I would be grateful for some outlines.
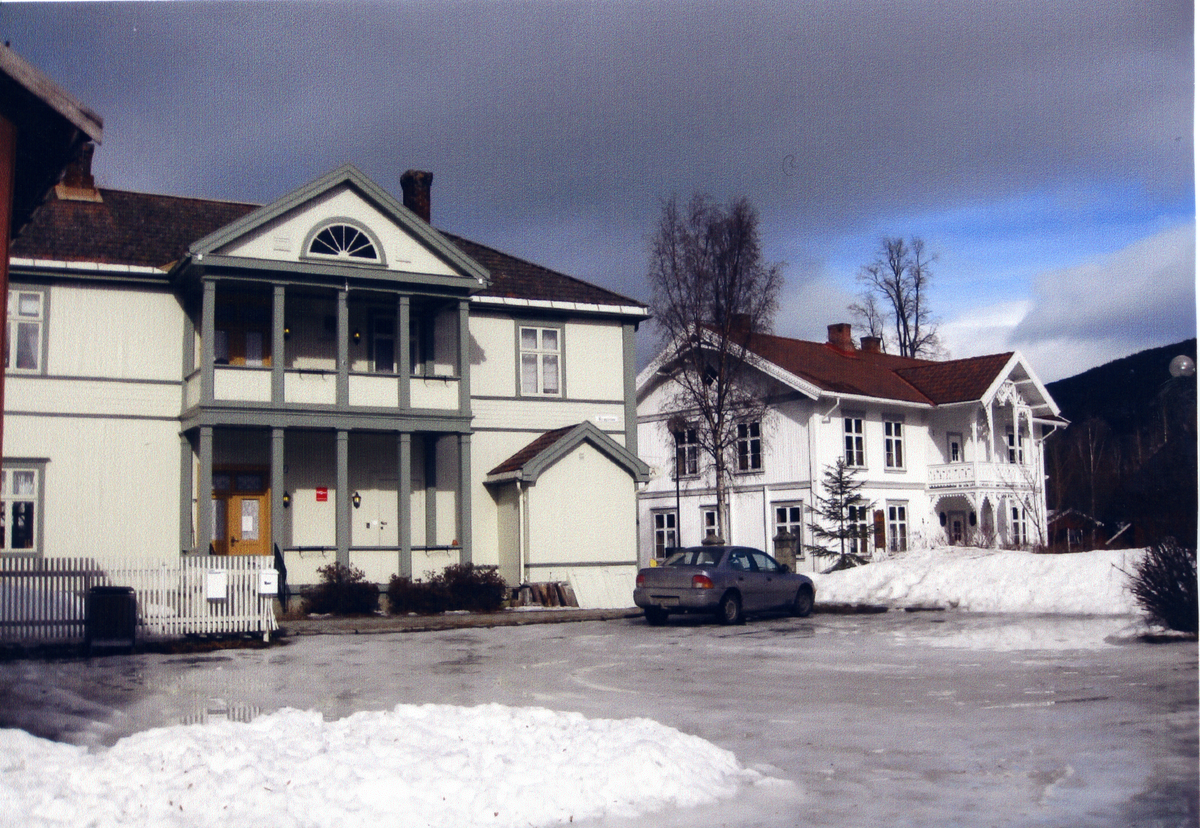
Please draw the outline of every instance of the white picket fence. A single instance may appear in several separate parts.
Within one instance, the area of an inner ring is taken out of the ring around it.
[[[273,609],[274,593],[264,594],[261,587],[262,571],[275,569],[273,558],[264,556],[197,556],[163,563],[139,561],[103,561],[85,558],[0,557],[0,643],[73,643],[86,639],[86,595],[93,586],[133,587],[137,600],[138,638],[165,639],[197,634],[262,633],[265,641],[278,626]]]

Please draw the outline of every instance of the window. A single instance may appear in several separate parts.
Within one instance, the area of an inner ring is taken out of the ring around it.
[[[257,367],[269,367],[271,363],[271,353],[272,307],[270,297],[261,294],[243,293],[219,294],[215,311],[215,325],[213,347],[215,364]]]
[[[10,290],[8,296],[7,345],[4,364],[8,370],[16,372],[41,372],[42,331],[44,320],[44,296],[42,292],[18,290]]]
[[[904,469],[903,421],[895,420],[884,420],[885,467],[893,469]]]
[[[804,559],[804,548],[801,542],[803,513],[803,506],[798,503],[774,503],[775,527],[774,537],[778,537],[785,532],[795,538],[795,552],[797,559]]]
[[[1024,442],[1023,438],[1017,436],[1011,428],[1007,432],[1008,458],[1009,463],[1016,464],[1024,464],[1025,461]]]
[[[953,463],[958,463],[963,462],[962,439],[961,433],[947,433],[947,452],[948,462]]]
[[[560,370],[561,331],[555,328],[520,327],[520,375],[522,395],[558,396],[561,392]]]
[[[853,467],[865,467],[865,455],[863,431],[863,420],[861,416],[846,416],[844,420],[844,433],[845,465]]]
[[[718,535],[718,525],[717,512],[715,508],[706,508],[702,510],[702,522],[704,537],[711,537]]]
[[[339,223],[330,225],[322,229],[314,235],[306,252],[313,256],[334,258],[367,263],[377,263],[381,261],[376,247],[366,232],[348,224]]]
[[[696,476],[699,472],[699,445],[696,429],[683,429],[672,434],[676,444],[675,473],[676,477]]]
[[[667,550],[678,546],[678,540],[676,522],[676,513],[672,511],[659,511],[653,513],[654,533],[654,549],[656,558],[663,558],[667,554]]]
[[[40,546],[38,519],[39,515],[40,489],[39,485],[40,469],[32,468],[16,467],[0,470],[0,552],[36,552]]]
[[[395,317],[381,314],[372,318],[371,350],[372,370],[377,373],[395,373]]]
[[[1011,509],[1011,540],[1014,545],[1020,546],[1024,546],[1028,545],[1028,534],[1027,515],[1025,509],[1019,506],[1013,506]]]
[[[887,524],[888,550],[892,552],[901,552],[907,550],[907,503],[889,503],[887,505]]]
[[[867,506],[849,505],[847,518],[848,528],[852,530],[847,546],[850,551],[861,555],[869,555],[870,527],[868,520],[868,511]]]
[[[738,470],[744,472],[762,470],[761,433],[760,422],[737,424],[737,454]]]

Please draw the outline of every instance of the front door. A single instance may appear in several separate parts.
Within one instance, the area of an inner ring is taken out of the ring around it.
[[[265,470],[245,470],[230,469],[213,471],[213,549],[216,554],[270,555],[270,494],[267,485],[268,475]]]
[[[949,542],[954,545],[960,545],[964,543],[965,539],[965,531],[966,517],[965,513],[959,512],[954,512],[949,515]]]

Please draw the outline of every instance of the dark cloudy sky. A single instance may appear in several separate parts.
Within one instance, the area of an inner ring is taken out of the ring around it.
[[[266,203],[348,161],[398,196],[398,175],[408,167],[434,171],[433,224],[644,300],[647,241],[665,196],[702,190],[722,201],[746,195],[760,211],[766,255],[785,264],[787,283],[777,333],[823,340],[827,323],[846,320],[857,274],[884,235],[920,235],[937,255],[933,307],[953,357],[1020,348],[1047,382],[1133,351],[1196,335],[1193,155],[1193,7],[1191,1],[1149,2],[993,0],[721,2],[515,2],[24,4],[0,5],[0,38],[105,118],[105,139],[94,168],[103,186]]]

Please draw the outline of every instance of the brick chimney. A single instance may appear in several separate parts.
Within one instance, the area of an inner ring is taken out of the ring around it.
[[[102,202],[102,198],[95,186],[95,181],[92,172],[92,162],[95,150],[95,143],[87,142],[81,147],[79,155],[69,163],[60,182],[55,186],[55,195],[59,200],[70,201]]]
[[[431,202],[430,191],[433,178],[432,172],[414,170],[410,169],[403,173],[400,179],[403,195],[403,205],[429,224],[431,215]]]
[[[861,351],[865,353],[872,353],[877,354],[882,353],[882,338],[873,336],[863,336],[861,339]]]
[[[855,350],[852,333],[852,326],[848,323],[836,323],[828,326],[828,344],[841,351],[853,353]]]

